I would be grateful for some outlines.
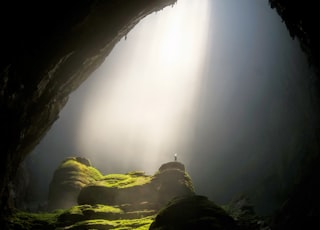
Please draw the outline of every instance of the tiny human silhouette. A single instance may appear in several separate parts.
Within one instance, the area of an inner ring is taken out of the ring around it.
[[[174,161],[177,161],[177,154],[175,152],[174,157]]]

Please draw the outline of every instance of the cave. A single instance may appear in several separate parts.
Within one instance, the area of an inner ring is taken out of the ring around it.
[[[42,139],[59,116],[59,113],[67,102],[69,95],[79,87],[103,62],[118,42],[124,37],[145,17],[164,8],[175,4],[176,0],[155,0],[151,1],[141,0],[131,1],[127,0],[111,1],[77,1],[65,3],[60,3],[51,1],[41,4],[8,2],[2,3],[5,13],[1,15],[1,23],[3,30],[1,73],[0,85],[1,93],[1,148],[2,152],[0,189],[1,220],[10,214],[12,207],[10,199],[10,184],[15,176],[18,166]],[[308,58],[309,63],[315,74],[311,76],[305,76],[310,84],[311,103],[313,107],[310,116],[312,120],[314,136],[305,143],[301,143],[304,154],[298,176],[288,198],[273,219],[274,229],[299,229],[314,224],[319,216],[318,179],[319,147],[319,84],[318,80],[319,70],[319,51],[318,37],[315,24],[317,16],[315,3],[303,3],[296,1],[269,0],[270,7],[277,11],[288,29],[288,34],[294,39],[298,39],[302,50]]]

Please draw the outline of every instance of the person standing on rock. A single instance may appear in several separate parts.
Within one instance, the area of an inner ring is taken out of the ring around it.
[[[177,159],[177,153],[175,153],[174,156],[174,160],[176,163]]]

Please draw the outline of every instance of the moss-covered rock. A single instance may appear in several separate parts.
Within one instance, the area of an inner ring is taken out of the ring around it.
[[[8,219],[8,225],[10,229],[30,230],[33,229],[61,229],[59,230],[68,229],[111,229],[137,229],[144,230],[149,229],[150,224],[153,222],[155,215],[155,211],[124,212],[121,208],[104,205],[79,205],[66,210],[57,210],[51,213],[38,213],[16,212]]]
[[[191,178],[185,170],[185,168],[183,164],[179,162],[171,162],[164,164],[160,167],[158,172],[154,174],[152,181],[152,185],[156,192],[157,198],[157,202],[162,206],[164,205],[173,198],[179,196],[194,195],[194,190]]]
[[[56,210],[55,212],[49,213],[31,213],[19,211],[16,210],[7,220],[8,224],[7,225],[9,229],[19,230],[44,229],[50,230],[55,228],[59,215],[64,211],[62,210]]]
[[[227,213],[234,218],[241,230],[258,230],[256,229],[270,230],[269,223],[268,224],[269,220],[268,221],[265,217],[259,216],[255,213],[254,207],[247,196],[243,194],[238,194],[227,204],[223,206],[222,206]]]
[[[162,165],[159,169],[153,176],[147,175],[141,171],[135,171],[124,174],[114,174],[102,175],[98,170],[91,166],[90,161],[84,158],[76,157],[69,157],[61,163],[61,164],[56,170],[50,185],[48,206],[49,210],[68,208],[78,204],[82,205],[87,204],[94,205],[94,204],[117,205],[126,206],[127,211],[133,211],[145,208],[153,210],[157,210],[174,197],[194,194],[194,192],[191,179],[185,170],[185,166],[179,162],[170,162]]]
[[[185,170],[184,165],[178,162],[170,162],[161,166],[157,172],[152,176],[148,175],[141,171],[136,171],[123,174],[110,174],[103,176],[98,170],[91,166],[90,161],[84,158],[70,157],[63,161],[54,174],[53,179],[50,185],[49,204],[49,210],[57,209],[50,213],[30,213],[18,211],[14,212],[8,220],[9,229],[75,229],[144,229],[148,229],[160,208],[173,198],[188,195],[193,195],[194,193],[191,179]],[[79,205],[77,204],[77,197]]]
[[[169,162],[169,163],[162,165],[157,173],[152,176],[146,175],[142,172],[132,172],[125,174],[110,174],[105,176],[100,180],[94,182],[87,185],[80,191],[78,199],[78,204],[95,204],[118,205],[124,205],[128,204],[132,210],[140,210],[145,205],[152,206],[157,210],[174,197],[194,194],[194,192],[191,179],[185,171],[184,165],[178,162]]]
[[[194,192],[191,179],[185,170],[184,165],[178,162],[170,162],[162,165],[154,175],[150,176],[140,171],[131,172],[124,174],[110,174],[103,176],[99,171],[92,167],[88,160],[81,158],[68,158],[56,169],[50,192],[54,191],[56,196],[60,194],[59,200],[51,194],[51,201],[63,202],[66,196],[79,194],[78,200],[80,205],[75,205],[64,210],[59,210],[49,213],[38,213],[14,212],[8,221],[9,229],[19,229],[23,230],[36,229],[74,230],[91,229],[115,229],[122,230],[137,229],[141,230],[154,229],[160,230],[173,229],[233,229],[239,229],[236,221],[221,208],[210,201],[206,197],[194,195]]]
[[[139,230],[148,230],[150,225],[153,221],[153,217],[144,217],[146,218],[130,219],[126,219],[112,220],[112,221],[104,219],[96,219],[81,221],[69,226],[62,227],[58,227],[57,230],[85,230],[89,229],[106,230],[130,230],[134,229]]]
[[[207,199],[206,197],[194,195],[195,196],[188,196],[176,198],[169,202],[166,207],[161,210],[156,217],[155,221],[150,225],[150,230],[169,230],[173,229],[177,230],[182,229],[198,229],[231,230],[235,230],[239,228],[236,223],[223,209]]]
[[[159,169],[159,172],[164,172],[162,171],[173,169],[177,169],[181,171],[185,171],[185,167],[181,162],[175,161],[173,162],[169,162],[161,165]]]
[[[77,198],[80,191],[83,187],[87,185],[103,178],[102,174],[95,168],[91,166],[89,159],[78,157],[71,157],[64,160],[61,164],[56,170],[54,174],[53,178],[50,184],[48,204],[49,211],[50,210],[65,208],[68,208],[74,205],[77,205]]]

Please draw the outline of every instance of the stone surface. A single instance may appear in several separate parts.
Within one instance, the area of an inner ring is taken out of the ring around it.
[[[50,187],[49,205],[51,210],[55,208],[55,210],[50,212],[32,213],[17,211],[7,219],[7,229],[107,229],[148,229],[158,211],[170,200],[175,197],[181,197],[194,195],[191,178],[186,174],[184,164],[177,162],[170,162],[165,164],[160,167],[159,171],[152,176],[145,175],[144,172],[138,171],[125,174],[110,174],[103,176],[94,168],[86,158],[71,157],[63,161],[54,174]],[[79,193],[78,199],[81,205],[74,204]]]
[[[88,160],[84,158],[78,157],[72,157],[65,159],[54,173],[53,178],[50,184],[49,192],[48,205],[48,209],[51,210],[64,208],[69,208],[77,204],[77,198],[82,188],[90,183],[94,182],[101,179],[102,177],[101,173],[97,169],[93,168]]]
[[[270,6],[275,9],[282,19],[286,26],[292,38],[298,38],[302,49],[306,54],[310,62],[317,69],[318,75],[320,68],[320,42],[319,44],[320,35],[316,29],[315,24],[320,20],[320,16],[318,10],[317,3],[311,1],[306,3],[298,0],[293,0],[289,1],[285,0],[269,0]]]
[[[255,213],[254,206],[251,202],[248,197],[243,194],[238,194],[240,195],[235,196],[228,204],[223,206],[224,210],[234,219],[241,230],[271,230],[270,223],[270,219],[262,216],[259,216]]]
[[[316,70],[316,77],[304,76],[310,79],[309,87],[313,108],[313,113],[317,116],[314,128],[317,137],[309,140],[312,146],[301,150],[305,152],[301,167],[297,171],[297,175],[293,187],[286,200],[277,211],[274,216],[272,225],[273,229],[313,229],[320,228],[319,220],[320,214],[320,201],[319,197],[320,187],[320,183],[319,179],[320,173],[319,167],[320,161],[319,147],[320,141],[319,135],[320,125],[319,115],[320,113],[320,98],[319,94],[320,84],[320,34],[317,28],[318,22],[320,18],[317,2],[311,1],[305,2],[297,0],[269,0],[271,7],[275,9],[282,19],[286,26],[290,34],[293,39],[298,39],[302,49],[306,54],[311,65]]]
[[[170,162],[161,166],[158,172],[151,176],[146,175],[141,172],[133,172],[126,174],[113,174],[107,175],[101,180],[99,180],[88,185],[81,189],[78,199],[78,203],[82,205],[84,204],[127,205],[132,209],[140,210],[142,206],[151,206],[157,210],[173,198],[179,196],[192,195],[194,192],[191,179],[184,169],[184,165],[178,162]]]
[[[188,229],[208,229],[217,230],[234,230],[239,229],[235,222],[223,209],[207,199],[206,197],[202,196],[188,196],[174,199],[165,207],[160,211],[156,217],[155,221],[150,225],[150,230],[168,230],[173,229],[177,230]]]

